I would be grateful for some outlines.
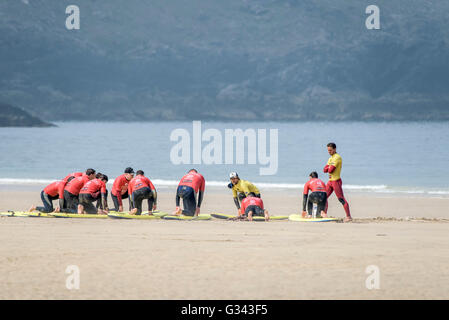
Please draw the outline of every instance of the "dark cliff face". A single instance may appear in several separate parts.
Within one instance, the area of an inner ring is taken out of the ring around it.
[[[81,30],[68,31],[65,27],[65,9],[73,1],[22,1],[1,1],[0,6],[0,100],[16,105],[26,106],[33,112],[53,120],[187,120],[191,119],[232,120],[449,120],[449,25],[447,21],[449,1],[426,2],[421,0],[374,1],[381,9],[381,30],[367,30],[365,26],[365,9],[372,2],[339,0],[302,1],[288,0],[239,0],[219,1],[197,0],[148,1],[132,0],[77,0],[81,13]]]
[[[43,121],[36,117],[31,115],[27,112],[21,109],[4,103],[0,103],[0,127],[51,127],[56,125]]]

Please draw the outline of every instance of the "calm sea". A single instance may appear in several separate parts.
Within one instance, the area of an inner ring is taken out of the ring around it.
[[[123,123],[79,122],[60,122],[56,128],[0,128],[0,184],[43,183],[62,178],[69,173],[92,167],[114,178],[122,173],[125,167],[132,166],[135,170],[142,169],[159,187],[175,185],[188,168],[196,167],[206,177],[207,185],[226,186],[230,171],[237,171],[242,178],[252,181],[263,187],[299,189],[311,171],[317,170],[323,180],[327,181],[322,169],[328,158],[326,144],[331,141],[337,143],[337,149],[343,160],[342,179],[347,190],[387,193],[423,194],[449,196],[449,182],[445,177],[449,167],[449,123],[332,123],[328,122],[292,123],[262,122],[236,123],[202,122],[202,130],[217,129],[225,138],[225,129],[278,129],[278,169],[275,175],[259,175],[259,168],[264,166],[259,164],[231,165],[184,164],[178,165],[173,164],[170,157],[170,151],[176,143],[169,139],[174,129],[186,129],[193,140],[192,122]],[[225,158],[225,148],[223,144],[223,163]],[[206,146],[209,142],[202,142],[202,148]],[[249,155],[245,152],[245,164]]]

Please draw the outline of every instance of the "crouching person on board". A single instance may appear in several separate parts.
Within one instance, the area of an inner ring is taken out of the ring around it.
[[[241,208],[241,212],[237,218],[238,219],[248,219],[249,221],[253,221],[253,217],[256,216],[264,217],[267,222],[269,219],[269,214],[268,210],[264,209],[264,205],[262,199],[253,195],[251,192],[248,196],[244,197],[241,201],[242,205]]]
[[[79,197],[78,214],[108,214],[106,182],[107,184],[108,178],[105,174],[98,173],[95,179],[91,180],[84,185],[80,191]],[[96,201],[100,201],[100,205],[97,209],[92,203]]]

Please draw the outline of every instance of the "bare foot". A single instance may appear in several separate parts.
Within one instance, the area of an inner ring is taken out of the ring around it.
[[[327,218],[328,217],[327,214],[327,212],[326,214],[323,210],[321,213],[321,217],[323,218]]]
[[[57,207],[54,211],[54,213],[60,213],[60,207]]]
[[[344,222],[351,222],[353,220],[351,216],[347,216],[344,218]]]
[[[36,206],[32,206],[29,210],[29,212],[35,211],[36,210]]]
[[[312,219],[313,216],[311,215],[309,215],[305,218],[310,219]]]

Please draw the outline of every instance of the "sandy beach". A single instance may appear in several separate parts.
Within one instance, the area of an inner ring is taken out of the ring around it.
[[[351,223],[298,223],[287,221],[258,222],[202,221],[138,221],[0,217],[0,299],[449,299],[449,248],[447,244],[449,225],[449,198],[437,198],[374,194],[346,193],[355,220]],[[0,186],[0,210],[26,210],[33,204],[39,204],[39,193],[42,186],[11,186]],[[261,193],[267,209],[274,215],[287,215],[299,212],[302,199],[299,191],[272,191],[262,189]],[[211,188],[206,193],[202,213],[222,212],[232,213],[236,212],[230,192]],[[80,288],[73,290],[66,289],[66,267],[76,265],[80,271]],[[173,211],[174,193],[169,189],[159,190],[159,210]],[[379,271],[379,289],[366,289],[367,266],[377,266]],[[344,210],[333,195],[329,205],[329,215],[344,218]]]

